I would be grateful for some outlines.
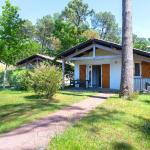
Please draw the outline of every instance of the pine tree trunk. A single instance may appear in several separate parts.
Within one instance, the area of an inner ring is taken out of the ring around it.
[[[133,90],[134,77],[133,68],[133,45],[132,28],[132,15],[131,10],[132,0],[122,0],[122,64],[121,81],[121,89],[120,96],[124,98],[128,98],[131,94],[132,96]]]
[[[3,89],[5,89],[7,80],[7,70],[8,66],[6,65],[5,67],[3,79]]]

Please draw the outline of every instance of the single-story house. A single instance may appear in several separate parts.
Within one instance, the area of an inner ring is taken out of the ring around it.
[[[18,62],[17,61],[17,65],[16,63],[17,67],[24,68],[28,69],[33,68],[36,66],[38,66],[41,62],[45,62],[44,61],[53,63],[55,60],[55,57],[51,57],[46,55],[38,54],[34,54],[36,55],[33,55],[22,60]],[[56,60],[56,62],[55,62],[57,65],[61,65],[62,63],[62,61],[60,60]]]
[[[75,87],[84,87],[82,86],[88,87],[103,88],[119,90],[120,88],[121,77],[122,57],[122,46],[118,44],[102,40],[94,39],[90,39],[61,53],[59,56],[63,61],[62,65],[63,71],[65,68],[65,62],[69,61],[70,62],[74,63],[74,81],[72,82]],[[134,65],[135,63],[134,72],[134,81],[135,86],[134,88],[135,90],[139,90],[144,89],[147,83],[150,83],[150,53],[137,49],[133,49],[134,55]]]

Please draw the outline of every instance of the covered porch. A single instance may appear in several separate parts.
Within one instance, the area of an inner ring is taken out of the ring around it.
[[[79,67],[79,74],[75,77],[76,79],[78,75],[79,77],[79,79],[71,80],[70,85],[74,87],[91,88],[108,88],[109,90],[110,86],[110,64],[99,64],[95,65],[81,65],[77,66]]]

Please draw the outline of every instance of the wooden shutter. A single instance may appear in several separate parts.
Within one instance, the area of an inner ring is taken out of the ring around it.
[[[103,64],[102,67],[102,88],[110,88],[110,64]]]
[[[80,65],[80,80],[82,81],[86,80],[86,65]]]
[[[142,77],[146,78],[150,78],[150,63],[148,62],[142,62]]]

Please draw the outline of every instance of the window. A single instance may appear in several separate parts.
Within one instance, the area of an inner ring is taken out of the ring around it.
[[[135,71],[134,75],[136,76],[140,76],[140,63],[135,63]]]

